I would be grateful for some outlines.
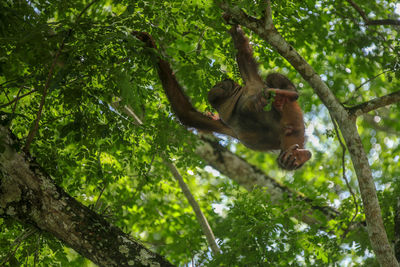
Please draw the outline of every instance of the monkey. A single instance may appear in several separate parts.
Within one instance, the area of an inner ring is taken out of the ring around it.
[[[302,111],[296,100],[299,96],[293,83],[284,75],[277,73],[270,73],[264,82],[258,73],[258,65],[253,57],[253,53],[248,39],[239,25],[233,24],[229,32],[232,37],[234,45],[237,51],[236,60],[244,83],[243,87],[230,79],[219,82],[208,92],[208,100],[212,107],[218,111],[218,117],[204,114],[195,109],[183,91],[167,61],[157,56],[158,74],[165,92],[176,115],[182,124],[202,131],[219,133],[233,137],[237,139],[248,148],[259,151],[281,150],[277,160],[278,166],[287,170],[296,170],[311,158],[311,152],[304,149],[305,137],[305,129]],[[148,47],[157,49],[154,40],[148,33],[135,31],[131,33]],[[270,109],[265,107],[270,103]]]

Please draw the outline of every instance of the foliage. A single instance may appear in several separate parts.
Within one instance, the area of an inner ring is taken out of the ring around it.
[[[274,165],[276,155],[251,151],[228,139],[224,143],[236,153],[288,186],[314,200],[314,204],[327,204],[337,206],[342,216],[315,226],[305,226],[298,219],[308,204],[288,199],[273,207],[263,191],[245,192],[226,177],[215,172],[193,153],[197,138],[177,123],[161,87],[154,64],[155,51],[147,49],[129,33],[132,29],[151,33],[163,51],[161,55],[171,63],[177,78],[194,105],[201,111],[212,111],[206,100],[207,91],[216,83],[227,77],[239,80],[232,44],[218,6],[210,0],[166,1],[147,0],[137,1],[80,0],[62,1],[31,1],[7,0],[0,3],[0,111],[11,118],[10,128],[24,142],[36,119],[40,102],[46,90],[44,109],[39,124],[39,130],[31,146],[31,153],[62,188],[177,265],[185,265],[193,260],[202,265],[257,266],[315,265],[319,266],[374,263],[366,234],[361,230],[342,236],[355,212],[354,202],[342,178],[341,150],[328,115],[318,98],[291,66],[256,35],[248,31],[263,75],[271,71],[278,71],[288,75],[299,87],[301,93],[300,102],[305,113],[309,147],[313,152],[313,160],[296,173],[283,172]],[[338,99],[349,106],[399,90],[399,33],[393,27],[383,26],[366,27],[358,13],[349,5],[338,1],[285,1],[273,2],[275,25],[282,34],[327,82]],[[393,214],[399,187],[399,110],[399,104],[367,114],[359,120],[358,127],[370,160],[383,209],[383,214],[389,237],[393,240]],[[9,255],[7,265],[82,266],[90,263],[47,234],[36,232],[24,240],[14,254],[15,239],[30,228],[15,221],[0,219],[0,263]],[[192,210],[161,159],[161,152],[174,159],[209,221],[223,251],[222,255],[212,257]],[[394,0],[358,2],[372,18],[397,18],[400,7]],[[262,16],[265,1],[231,1],[253,16]],[[347,155],[344,162],[353,192],[357,190],[357,181]],[[128,105],[144,124],[140,124],[122,111]],[[355,222],[363,222],[363,214],[357,214]],[[53,63],[53,75],[49,75]]]
[[[298,206],[295,202],[288,200],[285,201],[284,207],[269,205],[270,201],[268,196],[261,190],[255,190],[250,193],[244,193],[238,194],[233,204],[228,205],[229,210],[223,221],[215,228],[221,239],[220,245],[223,253],[212,259],[206,266],[220,266],[226,264],[229,266],[263,266],[267,265],[274,266],[283,266],[287,265],[294,266],[325,266],[330,263],[339,262],[343,257],[345,250],[339,247],[337,239],[318,229],[321,226],[315,227],[309,227],[295,219],[297,211],[290,208],[294,206],[305,210],[306,206],[302,205]],[[282,208],[286,209],[286,212],[282,212]]]

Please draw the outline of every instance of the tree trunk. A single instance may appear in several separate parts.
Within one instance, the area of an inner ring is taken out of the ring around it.
[[[6,127],[0,125],[0,217],[12,217],[50,233],[83,256],[91,260],[100,266],[174,266],[161,256],[152,252],[128,235],[106,221],[103,217],[86,207],[70,196],[53,182],[53,181],[33,159],[23,152],[17,152],[18,142]]]

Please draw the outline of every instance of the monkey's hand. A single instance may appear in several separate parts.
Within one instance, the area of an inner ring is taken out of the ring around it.
[[[230,15],[231,14],[223,13],[222,18],[225,20],[226,24],[230,25],[234,25],[238,24],[237,22],[233,21],[232,16]]]
[[[262,91],[262,96],[260,97],[260,101],[259,101],[262,108],[266,107],[272,100],[272,104],[276,109],[277,111],[282,112],[284,104],[289,101],[291,102],[297,100],[299,96],[297,92],[296,91],[268,88]]]
[[[149,34],[145,32],[133,31],[132,30],[132,35],[133,35],[138,39],[145,43],[147,47],[156,48],[156,46],[153,37]]]
[[[206,114],[205,115],[213,119],[214,120],[220,120],[220,118],[218,114],[215,114],[211,112],[206,112]]]
[[[282,150],[278,158],[277,159],[278,165],[282,168],[288,170],[295,170],[301,167],[304,163],[310,159],[312,154],[309,150],[303,149],[299,149],[299,145],[298,144],[294,144],[284,151]]]

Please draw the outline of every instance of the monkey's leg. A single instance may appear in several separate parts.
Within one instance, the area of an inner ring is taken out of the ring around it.
[[[307,161],[311,158],[311,152],[305,149],[304,148],[305,136],[305,131],[302,112],[297,102],[293,100],[292,102],[288,102],[284,105],[281,116],[280,125],[282,130],[281,135],[281,153],[278,159],[278,165],[285,169],[291,170],[299,168]]]
[[[258,72],[258,65],[253,56],[253,51],[248,39],[242,29],[239,25],[233,25],[229,31],[230,35],[231,34],[234,45],[237,50],[237,55],[236,57],[240,73],[246,85],[247,84],[252,82],[256,82],[262,84],[263,82]]]

